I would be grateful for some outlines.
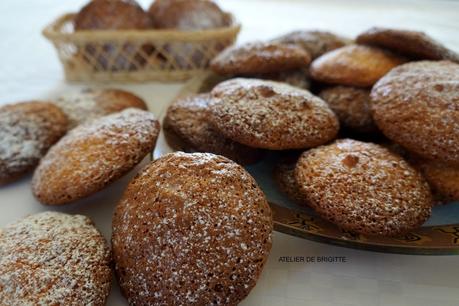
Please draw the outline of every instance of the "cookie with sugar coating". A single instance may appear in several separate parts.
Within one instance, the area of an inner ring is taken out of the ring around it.
[[[225,27],[230,25],[232,21],[230,15],[221,10],[221,9],[217,4],[212,1],[206,0],[155,0],[150,7],[148,11],[153,21],[154,27],[161,29],[197,30],[201,30]]]
[[[65,112],[69,120],[69,128],[73,128],[87,121],[106,115],[124,110],[124,109],[132,107],[147,110],[147,106],[143,100],[137,96],[127,91],[116,89],[87,89],[77,93],[66,94],[61,96],[53,102],[55,104]]]
[[[201,31],[227,27],[231,26],[233,22],[231,15],[223,11],[217,4],[212,1],[206,0],[155,0],[149,8],[149,13],[152,18],[155,28],[162,29],[172,29],[180,31]],[[216,54],[228,46],[228,42],[221,41],[210,44],[207,42],[186,42],[175,41],[163,45],[164,51],[168,57],[172,57],[176,63],[176,68],[199,69],[207,69],[209,64],[209,58],[206,53]]]
[[[11,224],[0,230],[0,300],[2,305],[20,306],[25,305],[90,305],[101,306],[105,304],[111,288],[112,274],[110,266],[111,262],[111,253],[107,242],[88,217],[80,215],[72,215],[55,212],[44,212],[29,216]]]
[[[151,27],[152,23],[149,16],[135,0],[92,0],[81,9],[75,17],[74,23],[76,31],[85,30],[117,30],[140,29],[147,29]]]
[[[404,234],[421,226],[430,217],[432,205],[432,199],[429,187],[419,172],[409,165],[407,161],[382,146],[348,139],[340,139],[329,145],[319,147],[303,153],[298,162],[295,171],[297,181],[310,206],[322,217],[345,230],[366,235],[394,236]]]
[[[295,152],[282,157],[281,159],[277,161],[273,169],[273,178],[281,192],[283,192],[286,196],[297,204],[303,206],[308,206],[308,200],[303,194],[296,180],[295,173],[296,164],[300,155]]]
[[[255,78],[280,82],[286,83],[292,86],[307,90],[310,90],[311,84],[309,74],[307,69],[295,69],[297,70],[280,71],[282,72],[272,73],[259,74],[252,76]]]
[[[313,95],[309,92],[283,83],[253,79],[236,78],[220,83],[211,92],[214,101],[210,106],[209,119],[211,123],[220,133],[233,140],[251,147],[275,150],[300,149],[314,147],[326,143],[336,137],[339,127],[338,119],[323,100]]]
[[[236,305],[247,296],[256,283],[268,258],[272,243],[271,238],[273,226],[270,208],[264,195],[255,181],[244,168],[224,157],[207,153],[189,153],[175,152],[164,156],[150,163],[131,181],[116,208],[113,220],[112,242],[116,273],[123,293],[130,305]]]
[[[324,54],[316,59],[311,63],[310,70],[311,77],[317,81],[332,84],[362,87],[371,87],[382,77],[393,68],[407,61],[400,56],[385,50],[374,47],[359,45],[348,45]]]
[[[55,145],[49,151],[41,161],[33,176],[32,183],[32,190],[34,195],[41,203],[51,205],[62,205],[88,196],[98,191],[119,178],[137,165],[154,147],[160,130],[159,123],[155,118],[153,114],[139,109],[130,108],[120,112],[99,118],[79,126],[72,130]]]
[[[412,152],[422,157],[454,165],[459,166],[459,64],[448,61],[420,61],[405,64],[394,69],[375,84],[371,92],[371,107],[374,120],[385,136]]]
[[[216,73],[222,75],[243,75],[247,76],[252,75],[268,73],[277,73],[281,71],[286,71],[308,67],[311,60],[310,55],[300,47],[292,45],[286,45],[278,43],[262,42],[252,42],[237,46],[233,46],[226,49],[214,58],[210,64],[211,69]]]
[[[350,130],[351,131],[359,133],[377,133],[378,130],[372,118],[370,107],[370,91],[366,89],[346,86],[334,86],[323,89],[318,95],[327,103],[337,116],[339,118],[341,126]]]
[[[68,124],[68,119],[61,109],[57,107],[50,102],[33,101],[6,105],[0,108],[0,185],[9,183],[19,178],[33,169],[51,146],[56,142],[67,132]]]
[[[410,155],[409,161],[418,169],[419,169],[429,184],[435,199],[435,204],[441,204],[459,200],[459,167],[448,165],[439,161],[434,161],[428,160],[412,155]]]
[[[418,60],[451,60],[459,63],[459,54],[447,48],[442,44],[423,32],[409,30],[378,27],[373,27],[358,35],[356,39],[357,43],[376,46],[390,50]]]
[[[342,47],[351,43],[351,40],[328,31],[314,30],[295,30],[297,31],[290,32],[274,39],[272,41],[277,43],[290,44],[298,45],[307,51],[311,56],[313,60],[323,54],[338,48]]]
[[[75,31],[95,31],[118,30],[149,30],[153,25],[151,18],[135,0],[93,0],[84,6],[76,15],[74,19],[74,23]],[[139,46],[132,43],[127,43],[122,47],[112,43],[102,43],[104,44],[91,43],[83,47],[86,54],[84,57],[96,70],[107,70],[111,71],[128,70],[135,70],[145,65],[147,60],[145,56],[152,53],[152,46],[147,44]],[[95,59],[88,58],[87,54],[94,58]]]
[[[210,94],[199,94],[180,98],[176,100],[169,106],[163,121],[163,126],[166,138],[169,144],[175,148],[187,152],[207,152],[222,155],[241,164],[249,164],[257,162],[263,155],[263,151],[246,146],[233,141],[223,136],[212,127],[208,121],[208,109],[211,102],[211,98]]]

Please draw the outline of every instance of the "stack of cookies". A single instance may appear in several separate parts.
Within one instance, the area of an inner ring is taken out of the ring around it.
[[[373,28],[359,35],[355,41],[325,31],[296,31],[266,42],[254,42],[228,49],[214,59],[211,68],[225,79],[207,92],[179,98],[169,106],[163,123],[167,138],[173,147],[185,151],[168,154],[146,165],[128,185],[115,210],[112,226],[112,250],[91,221],[86,216],[49,212],[29,216],[0,230],[0,303],[10,305],[105,304],[110,290],[112,259],[122,292],[131,305],[236,305],[247,296],[256,283],[268,258],[272,243],[273,221],[268,201],[256,182],[240,164],[257,163],[268,153],[279,156],[273,175],[283,191],[298,204],[310,207],[319,215],[345,230],[365,235],[398,236],[419,227],[429,218],[434,202],[459,200],[459,56],[423,33],[413,31]],[[0,185],[11,182],[34,170],[31,189],[38,201],[48,205],[63,205],[88,196],[104,188],[135,167],[154,147],[161,127],[142,99],[130,93],[118,90],[87,90],[51,101],[35,101],[12,104],[0,108]],[[168,16],[158,27],[180,26],[203,19],[175,19],[177,13],[167,3],[175,3],[174,8],[205,2],[208,8],[214,6],[208,1],[157,0],[150,10],[152,14]],[[133,1],[94,0],[85,11],[97,14],[99,6],[120,4],[130,12],[140,12]],[[82,24],[108,20],[79,17]],[[129,22],[143,24],[143,19],[127,18]]]
[[[0,135],[2,139],[0,143],[0,185],[13,182],[33,170],[32,189],[35,196],[41,203],[49,205],[62,205],[84,198],[102,189],[125,174],[143,160],[144,157],[154,149],[160,129],[159,123],[152,113],[148,112],[145,102],[140,98],[129,92],[113,89],[88,90],[82,92],[67,94],[53,101],[35,101],[10,104],[0,108]]]
[[[167,155],[150,163],[131,181],[117,206],[113,218],[112,249],[88,217],[47,211],[32,215],[0,229],[0,305],[105,305],[111,286],[113,261],[121,290],[131,305],[236,305],[247,296],[255,285],[266,263],[272,244],[273,221],[267,199],[250,174],[238,164],[222,156],[205,153],[188,154],[179,152]],[[89,196],[109,185],[132,169],[154,150],[160,128],[159,123],[140,98],[128,92],[111,89],[101,90],[86,90],[78,93],[65,95],[52,102],[35,101],[12,104],[0,108],[0,176],[2,184],[12,182],[33,169],[32,190],[34,195],[41,203],[54,206],[67,204]],[[258,159],[261,151],[231,141],[221,142],[217,140],[206,145],[224,150],[229,146],[227,153],[246,161]],[[199,117],[199,106],[206,103],[207,97],[199,97],[193,104]],[[200,125],[195,128],[212,139],[212,131]],[[178,109],[174,116],[188,120],[187,115]]]
[[[211,67],[215,73],[226,79],[208,92],[179,98],[170,105],[164,120],[165,133],[171,146],[184,151],[212,152],[226,156],[240,163],[247,164],[257,162],[269,151],[276,151],[280,157],[273,173],[281,190],[297,203],[313,208],[319,215],[345,230],[361,234],[389,236],[400,235],[421,226],[430,216],[433,203],[459,200],[459,56],[422,32],[379,28],[373,28],[359,35],[354,41],[329,32],[315,31],[296,31],[266,42],[252,42],[228,48],[212,61]]]

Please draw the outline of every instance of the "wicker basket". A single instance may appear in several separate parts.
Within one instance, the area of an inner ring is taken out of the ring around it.
[[[234,43],[240,30],[240,26],[233,18],[232,26],[228,27],[208,30],[194,31],[161,30],[83,31],[74,31],[73,22],[75,14],[65,14],[43,30],[43,35],[53,43],[64,68],[66,79],[70,81],[117,81],[138,82],[154,80],[167,81],[176,81],[188,79],[206,70],[210,60],[226,47]]]

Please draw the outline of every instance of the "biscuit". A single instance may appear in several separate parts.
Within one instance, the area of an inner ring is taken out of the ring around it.
[[[442,203],[446,203],[459,200],[459,167],[455,166],[450,166],[444,163],[437,161],[431,161],[421,158],[413,156],[410,156],[410,161],[412,162],[413,166],[420,170],[430,186],[436,202],[437,204]]]
[[[324,101],[307,91],[282,83],[262,80],[237,78],[220,83],[212,90],[213,102],[210,106],[209,121],[220,133],[233,140],[251,147],[275,150],[300,149],[318,146],[334,139],[339,129],[338,119]]]
[[[300,47],[292,45],[285,45],[277,43],[261,42],[252,42],[239,46],[235,46],[227,48],[213,59],[210,64],[211,69],[217,74],[226,75],[250,75],[266,73],[277,73],[281,71],[285,71],[303,68],[307,67],[311,60],[310,55]]]
[[[164,29],[195,30],[201,30],[225,27],[230,25],[232,21],[230,15],[222,11],[219,6],[212,1],[204,0],[156,0],[150,7],[148,12],[152,18],[153,22],[155,28]]]
[[[393,68],[405,62],[405,59],[388,51],[383,50],[378,48],[360,45],[349,45],[332,51],[325,54],[316,59],[311,63],[310,70],[310,74],[313,79],[321,82],[342,85],[361,87],[371,87],[378,80]]]
[[[62,205],[86,197],[102,189],[125,174],[138,164],[154,148],[159,131],[159,122],[155,119],[153,114],[145,111],[130,108],[120,112],[105,116],[94,120],[73,129],[54,146],[50,150],[41,161],[34,174],[32,181],[32,189],[35,196],[41,203],[51,205]]]
[[[83,7],[76,15],[74,21],[75,31],[96,30],[146,30],[152,28],[153,24],[149,14],[143,10],[139,4],[133,0],[93,0]],[[142,66],[146,63],[146,59],[141,55],[141,51],[146,54],[150,54],[152,49],[151,45],[138,46],[128,43],[124,45],[121,54],[116,44],[105,43],[107,44],[89,44],[84,47],[86,52],[94,56],[97,63],[96,69],[113,71],[124,70],[133,70]],[[89,58],[85,58],[89,63],[94,64]]]
[[[459,54],[447,48],[439,42],[422,32],[398,29],[394,29],[377,27],[373,27],[359,35],[356,40],[359,44],[372,45],[387,49],[404,55],[411,58],[419,60],[449,60],[459,62]]]
[[[112,276],[110,266],[111,256],[108,244],[89,218],[81,215],[71,215],[55,212],[45,212],[32,215],[5,227],[0,233],[0,300],[2,305],[94,305],[101,306],[105,304],[110,291]]]
[[[424,158],[436,160],[451,164],[459,165],[459,64],[447,61],[421,61],[405,64],[394,69],[379,81],[373,88],[371,92],[371,106],[374,120],[380,129],[388,138],[416,154]]]
[[[204,0],[156,0],[149,9],[149,13],[152,17],[153,21],[155,27],[161,29],[175,29],[183,31],[196,31],[213,29],[231,26],[233,22],[231,15],[221,10],[219,6],[212,1]],[[196,41],[192,43],[186,42],[171,42],[164,45],[164,49],[168,58],[172,57],[176,65],[175,69],[194,69],[198,68],[207,69],[209,62],[209,55],[206,55],[207,51],[216,54],[225,48],[228,44],[228,42],[215,43],[214,46]]]
[[[327,31],[311,30],[298,30],[286,34],[272,40],[272,42],[278,43],[298,45],[308,52],[311,56],[313,60],[314,59],[328,52],[338,48],[342,47],[351,43],[351,40]]]
[[[295,175],[295,170],[296,164],[298,160],[298,154],[291,154],[281,158],[275,165],[273,169],[273,177],[276,184],[282,193],[283,193],[290,199],[299,205],[304,206],[308,206],[307,198],[303,194],[298,183],[297,183]]]
[[[295,176],[310,205],[319,215],[343,229],[359,234],[388,236],[401,235],[419,227],[428,219],[431,213],[432,201],[430,190],[420,173],[410,166],[404,159],[385,148],[375,144],[346,139],[341,139],[331,144],[310,150],[302,154],[295,169]]]
[[[113,113],[118,112],[130,107],[147,110],[147,106],[143,100],[130,92],[116,89],[87,89],[80,92],[63,95],[54,101],[55,104],[65,112],[69,120],[69,128],[73,128],[87,121]]]
[[[33,169],[48,149],[66,133],[68,121],[64,113],[57,107],[50,103],[46,102],[33,101],[7,105],[0,107],[0,185],[14,181]]]
[[[140,29],[147,29],[152,27],[152,22],[149,16],[135,0],[92,0],[79,11],[74,20],[74,25],[76,30],[117,30]]]
[[[319,95],[329,106],[332,109],[339,119],[341,127],[354,132],[367,134],[368,133],[376,133],[378,130],[372,118],[370,107],[370,91],[366,89],[346,86],[334,86],[325,89],[320,92]]]
[[[116,209],[113,220],[112,242],[116,273],[123,293],[130,305],[236,305],[247,296],[256,283],[265,264],[271,248],[271,238],[273,226],[270,208],[263,193],[255,181],[242,167],[226,158],[208,153],[189,153],[175,152],[161,157],[147,166],[131,181]]]
[[[179,150],[189,152],[207,152],[222,155],[241,164],[249,164],[257,162],[263,156],[263,151],[240,144],[220,135],[208,122],[208,109],[211,98],[209,94],[200,94],[180,98],[175,101],[169,106],[165,117],[163,123],[164,130],[169,144]]]

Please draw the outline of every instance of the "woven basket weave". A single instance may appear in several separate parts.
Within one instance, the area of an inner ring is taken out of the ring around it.
[[[74,31],[73,22],[75,14],[65,14],[43,30],[43,35],[53,43],[64,68],[66,79],[70,81],[116,81],[139,82],[152,80],[169,81],[176,81],[188,79],[207,70],[210,60],[225,48],[234,43],[240,30],[240,25],[233,21],[232,26],[223,28],[195,31],[157,30],[116,30]]]

